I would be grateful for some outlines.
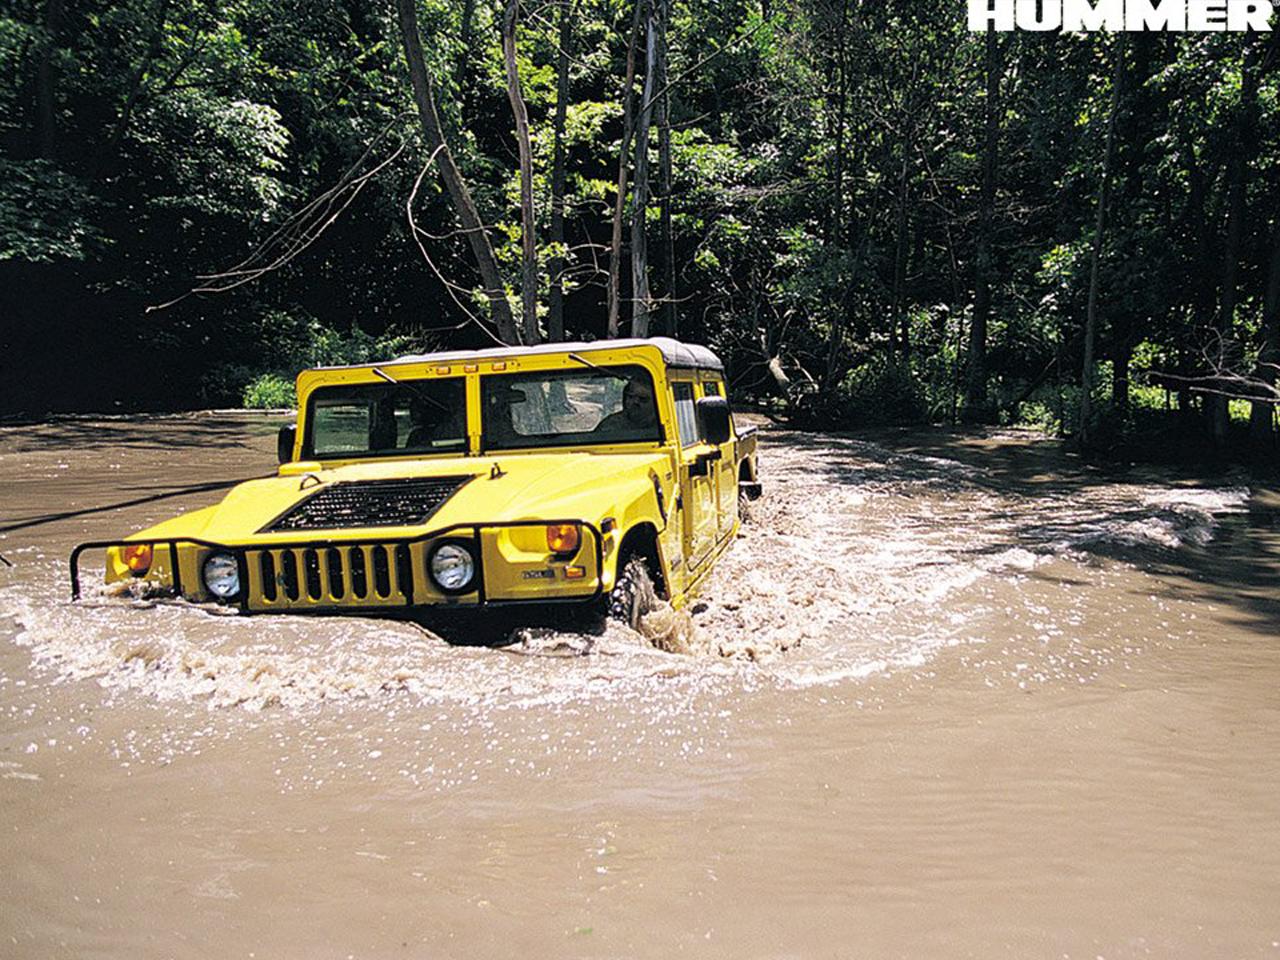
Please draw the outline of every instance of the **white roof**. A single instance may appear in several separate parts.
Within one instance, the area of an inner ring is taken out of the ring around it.
[[[392,363],[442,363],[463,362],[569,352],[581,354],[617,349],[647,346],[656,347],[669,367],[703,369],[723,371],[723,363],[710,349],[701,345],[683,343],[667,337],[655,337],[646,339],[620,339],[585,342],[568,342],[546,343],[533,346],[516,346],[467,351],[451,351],[398,357]]]

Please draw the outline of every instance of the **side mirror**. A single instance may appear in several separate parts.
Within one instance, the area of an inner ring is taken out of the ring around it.
[[[726,398],[713,396],[699,399],[695,405],[700,424],[702,439],[711,444],[718,446],[728,441],[731,435],[730,410]]]
[[[277,440],[277,455],[279,463],[284,464],[293,461],[293,452],[296,440],[296,424],[286,424],[279,429]]]

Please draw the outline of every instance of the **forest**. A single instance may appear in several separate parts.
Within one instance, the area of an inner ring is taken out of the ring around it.
[[[1280,355],[1280,32],[972,32],[958,0],[390,0],[9,0],[0,19],[0,293],[3,380],[0,413],[122,412],[289,405],[297,369],[441,348],[663,334],[709,345],[726,360],[737,401],[830,430],[903,423],[1032,423],[1095,452],[1274,462]]]

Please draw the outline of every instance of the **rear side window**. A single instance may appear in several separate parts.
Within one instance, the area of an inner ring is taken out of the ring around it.
[[[673,384],[673,393],[681,446],[686,447],[698,442],[699,434],[696,410],[692,383],[678,382]]]

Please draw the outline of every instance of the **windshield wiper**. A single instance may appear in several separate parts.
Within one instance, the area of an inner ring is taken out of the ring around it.
[[[629,372],[623,369],[603,367],[573,352],[566,354],[570,359],[580,363],[596,371],[604,376],[623,381],[642,383],[641,375]]]
[[[450,415],[454,412],[451,408],[432,397],[416,384],[409,381],[400,381],[380,368],[375,366],[371,368],[373,373],[382,379],[394,385],[404,387],[410,390],[419,398],[443,412]]]
[[[566,355],[571,359],[608,376],[615,377],[618,375],[609,370],[594,363],[575,353],[570,352]]]

